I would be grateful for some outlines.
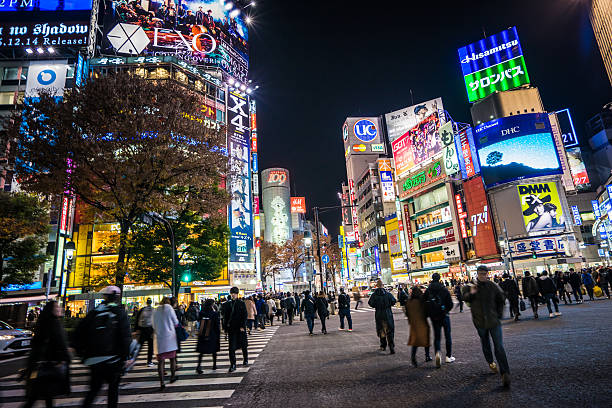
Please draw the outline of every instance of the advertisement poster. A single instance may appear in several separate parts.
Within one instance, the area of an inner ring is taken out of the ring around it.
[[[531,235],[533,234],[537,235],[551,231],[561,230],[565,229],[565,221],[563,211],[555,182],[546,182],[548,183],[526,184],[517,185],[526,231]]]
[[[465,203],[472,234],[476,256],[480,258],[495,255],[498,253],[496,242],[496,237],[491,218],[491,212],[489,208],[486,194],[481,177],[476,177],[463,183],[464,195]]]
[[[379,159],[378,162],[378,167],[380,179],[382,194],[383,192],[383,202],[395,202],[395,195],[393,177],[392,169],[390,159]]]
[[[441,97],[413,105],[406,108],[385,114],[385,119],[387,126],[387,134],[391,143],[403,135],[430,115],[435,112],[437,112],[440,118],[444,118],[444,108]]]
[[[146,2],[128,2],[112,0],[113,7],[104,17],[104,31],[107,35],[118,23],[123,23],[140,26],[149,40],[143,54],[161,56],[173,56],[197,65],[206,65],[219,67],[240,80],[246,79],[248,67],[248,30],[242,10],[231,3],[225,4],[216,0],[186,0],[177,3],[173,2],[168,3],[157,0]],[[115,50],[110,41],[103,46],[103,52],[109,53]],[[142,31],[135,31],[132,35],[141,35]],[[115,44],[123,42],[115,40]]]
[[[395,161],[397,175],[400,176],[411,170],[412,168],[426,160],[442,152],[443,146],[439,138],[438,130],[440,126],[440,121],[438,117],[438,113],[435,112],[392,143],[393,156]]]
[[[291,197],[291,213],[296,213],[305,214],[306,212],[305,197]]]
[[[460,168],[453,127],[453,122],[449,121],[439,128],[439,133],[440,139],[443,145],[443,160],[445,173],[450,176],[459,172]]]
[[[342,127],[342,135],[345,151],[345,156],[348,161],[348,156],[357,155],[377,155],[385,152],[384,143],[382,143],[382,133],[379,118],[375,117],[362,117],[358,118],[352,117],[348,117]]]
[[[26,97],[38,97],[41,90],[50,91],[56,96],[63,96],[67,71],[67,60],[46,61],[31,61],[29,66],[25,94]]]
[[[481,172],[486,186],[491,187],[498,184],[529,177],[535,177],[563,173],[553,138],[550,123],[547,114],[535,113],[506,117],[487,122],[475,128],[475,140]]]
[[[588,174],[582,157],[582,153],[579,147],[575,147],[567,148],[566,151],[568,162],[574,185],[579,190],[585,190],[590,189],[590,182]]]
[[[229,223],[230,234],[229,245],[229,253],[230,270],[245,269],[254,269],[253,252],[253,215],[252,210],[250,158],[250,133],[247,100],[245,96],[235,92],[231,92],[228,96],[228,151],[231,169],[235,174],[231,179],[229,185],[231,197]]]
[[[393,217],[385,221],[385,224],[389,249],[389,254],[392,274],[402,273],[406,273],[406,265],[403,258],[403,254],[401,246],[399,226],[397,217],[393,215]]]

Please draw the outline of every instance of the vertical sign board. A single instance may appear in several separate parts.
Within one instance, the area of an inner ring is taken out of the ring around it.
[[[592,200],[591,202],[595,218],[598,219],[601,217],[601,213],[599,207],[599,202],[596,200]]]
[[[443,145],[443,160],[445,173],[450,176],[460,172],[460,164],[458,158],[458,152],[456,147],[453,126],[453,122],[449,121],[440,127],[439,132],[440,139]]]
[[[571,208],[574,220],[574,224],[577,226],[583,225],[582,224],[582,222],[580,213],[578,208],[576,205],[572,205]]]
[[[229,242],[229,255],[230,269],[254,269],[253,250],[253,222],[251,189],[250,152],[251,145],[247,97],[238,92],[232,90],[228,95],[228,151],[231,169],[235,174],[231,179],[229,185],[231,197],[229,220],[230,237]]]
[[[457,210],[457,214],[459,219],[460,228],[461,232],[461,237],[464,239],[468,238],[467,226],[465,220],[468,216],[468,214],[464,211],[461,196],[460,194],[456,194],[455,197],[455,201]]]
[[[503,91],[521,86],[530,82],[516,28],[513,27],[458,49],[459,58],[469,101],[474,102],[487,96],[497,91]]]
[[[458,144],[457,148],[459,152],[459,161],[463,179],[468,178],[480,173],[480,168],[474,144],[472,128],[468,127],[460,132],[458,138],[455,138],[456,143]]]
[[[395,202],[395,195],[393,179],[392,170],[390,159],[378,159],[378,167],[380,179],[381,188],[383,195],[383,202]]]
[[[488,204],[487,198],[481,177],[475,177],[463,183],[464,194],[467,212],[470,223],[476,256],[480,258],[497,254],[498,253],[495,234],[491,218],[491,213]]]

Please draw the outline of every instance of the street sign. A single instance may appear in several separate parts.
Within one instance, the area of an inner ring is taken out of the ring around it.
[[[329,255],[326,254],[322,256],[322,261],[324,264],[328,264],[330,260]]]

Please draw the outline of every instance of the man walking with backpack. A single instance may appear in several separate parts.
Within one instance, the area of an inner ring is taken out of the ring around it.
[[[340,294],[338,297],[339,312],[340,322],[340,326],[339,330],[344,330],[344,319],[346,318],[348,325],[348,331],[352,333],[352,320],[350,310],[350,298],[345,292],[344,288],[340,288]]]
[[[446,363],[451,363],[456,360],[452,355],[452,344],[450,319],[448,315],[453,306],[452,298],[448,290],[444,284],[440,283],[440,276],[437,272],[432,275],[432,281],[429,286],[424,295],[425,300],[426,312],[432,322],[434,334],[435,362],[438,369],[441,365],[441,357],[440,353],[441,345],[441,331],[443,327],[446,345]]]
[[[139,310],[136,319],[136,330],[139,334],[139,341],[142,347],[146,341],[147,344],[147,365],[150,367],[154,365],[152,361],[153,351],[153,334],[152,319],[153,311],[151,298],[147,298],[146,303],[147,305]]]
[[[131,339],[129,321],[126,313],[120,306],[120,289],[115,286],[108,286],[100,292],[105,300],[95,309],[88,313],[76,330],[75,342],[77,351],[83,359],[83,363],[91,368],[89,390],[83,403],[83,407],[91,406],[103,383],[108,383],[108,407],[115,408],[118,404],[118,391],[121,375],[128,356]]]

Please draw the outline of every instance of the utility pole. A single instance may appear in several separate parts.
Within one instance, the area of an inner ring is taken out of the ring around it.
[[[319,219],[319,207],[315,207],[313,208],[315,220],[316,237],[317,239],[316,250],[316,254],[318,259],[319,265],[319,274],[320,280],[321,290],[327,292],[327,288],[323,283],[322,264],[322,260],[320,250],[320,242]]]
[[[509,245],[509,241],[508,236],[505,219],[503,223],[504,227],[504,234],[505,238],[506,246],[507,247],[511,265],[513,275],[516,280],[516,275],[514,266],[513,262],[512,251]]]

